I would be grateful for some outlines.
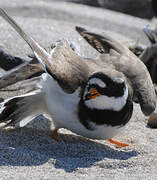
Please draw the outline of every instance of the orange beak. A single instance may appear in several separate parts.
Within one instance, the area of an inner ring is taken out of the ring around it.
[[[100,96],[100,94],[95,88],[91,88],[89,92],[89,94],[87,94],[86,100],[95,99],[96,97]]]

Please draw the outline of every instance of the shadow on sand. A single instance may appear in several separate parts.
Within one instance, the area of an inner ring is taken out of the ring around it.
[[[41,165],[45,163],[51,163],[55,168],[59,169],[63,169],[67,172],[71,172],[79,168],[86,168],[90,167],[94,164],[104,159],[105,158],[109,159],[126,160],[130,158],[138,155],[138,152],[133,150],[121,149],[115,149],[103,144],[99,141],[90,140],[79,136],[63,134],[60,134],[60,138],[62,139],[61,143],[54,141],[50,136],[48,132],[25,128],[20,128],[4,131],[0,130],[0,166],[37,166]]]

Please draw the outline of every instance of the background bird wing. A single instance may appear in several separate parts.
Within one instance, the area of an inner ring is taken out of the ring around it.
[[[0,14],[16,31],[28,44],[31,48],[37,58],[37,59],[42,66],[43,69],[55,79],[56,79],[64,91],[71,93],[75,91],[81,84],[84,80],[85,81],[88,76],[88,67],[81,57],[78,56],[70,47],[67,42],[63,40],[62,42],[57,43],[56,47],[49,53],[43,48],[32,38],[25,33],[22,29],[4,10],[0,8]]]
[[[115,40],[107,35],[101,36],[100,35],[89,32],[83,28],[77,27],[76,28],[76,29],[85,40],[99,52],[103,55],[100,56],[103,61],[107,63],[113,64],[116,70],[122,72],[128,79],[130,81],[133,88],[134,93],[138,100],[140,104],[142,112],[146,115],[150,115],[155,109],[156,105],[156,96],[153,84],[149,73],[146,67],[142,61],[137,57],[125,46],[121,43],[116,40]],[[108,53],[110,56],[109,61],[105,57],[104,53]],[[108,62],[105,61],[107,60]]]

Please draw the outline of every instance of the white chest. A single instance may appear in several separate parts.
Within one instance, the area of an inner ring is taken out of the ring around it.
[[[80,100],[78,96],[79,91],[76,91],[76,92],[72,94],[68,94],[64,92],[63,91],[60,87],[56,81],[46,74],[44,74],[43,77],[43,91],[45,92],[45,96],[47,105],[48,111],[53,120],[55,126],[59,128],[64,128],[68,129],[77,134],[80,135],[90,138],[95,139],[107,139],[112,137],[116,135],[121,129],[122,128],[102,125],[100,126],[96,126],[95,130],[89,130],[81,124],[78,118],[77,111],[79,100]]]
[[[77,107],[79,102],[78,91],[72,94],[68,94],[63,91],[56,81],[46,74],[44,74],[43,77],[43,91],[45,92],[45,96],[48,110],[50,115],[52,116],[54,123],[58,126],[64,127],[67,128],[66,126],[69,124],[78,122],[77,115]]]

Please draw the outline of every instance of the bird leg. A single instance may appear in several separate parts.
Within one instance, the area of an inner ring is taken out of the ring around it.
[[[111,139],[108,139],[109,142],[116,145],[118,147],[124,147],[129,146],[129,144],[116,141],[110,138]]]
[[[58,135],[58,129],[54,129],[51,134],[51,137],[58,142],[61,142],[61,140]]]

